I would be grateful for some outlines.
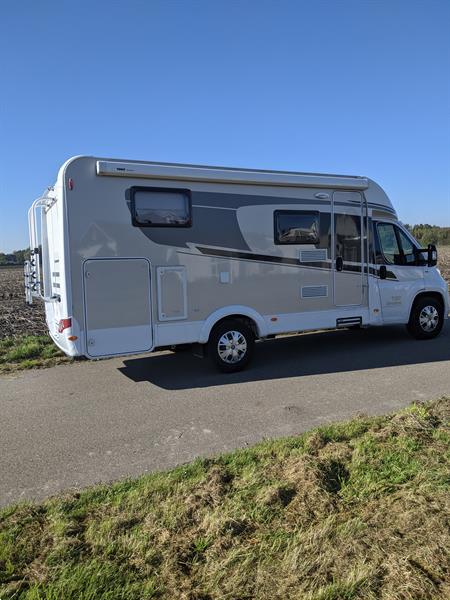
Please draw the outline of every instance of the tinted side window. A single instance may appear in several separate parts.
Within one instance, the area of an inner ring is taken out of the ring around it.
[[[400,264],[401,260],[400,247],[399,249],[394,225],[389,223],[378,223],[377,228],[381,252],[388,263],[395,264]],[[378,255],[377,258],[377,263],[378,262]]]
[[[416,256],[414,250],[414,246],[407,236],[405,235],[403,231],[397,228],[397,232],[399,236],[403,254],[403,263],[407,265],[411,265],[415,264],[416,260]]]
[[[345,262],[361,262],[361,217],[352,215],[342,214],[335,214],[335,228],[336,256],[342,257]]]
[[[404,232],[396,225],[389,223],[378,223],[376,227],[377,235],[375,235],[376,257],[376,263],[379,264],[386,262],[391,264],[411,266],[419,264],[425,264],[426,260],[425,258],[420,259],[417,255],[416,246]]]
[[[183,227],[190,226],[191,222],[190,205],[190,195],[188,190],[178,190],[154,188],[135,187],[131,189],[131,204],[132,208],[133,224],[137,226],[152,226]]]
[[[275,244],[319,244],[319,213],[294,211],[275,211]]]

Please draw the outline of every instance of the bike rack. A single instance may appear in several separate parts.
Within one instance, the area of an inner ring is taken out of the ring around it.
[[[47,194],[52,190],[48,189],[43,195],[35,200],[28,211],[29,238],[30,242],[30,259],[25,261],[24,270],[25,297],[27,303],[31,305],[34,298],[39,298],[46,302],[60,302],[60,295],[46,296],[42,293],[40,256],[41,252],[39,246],[39,238],[37,230],[37,209],[43,210],[50,207],[56,202],[56,198]]]

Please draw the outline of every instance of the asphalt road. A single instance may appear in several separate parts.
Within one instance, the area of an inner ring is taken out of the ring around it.
[[[233,375],[221,375],[214,371],[207,360],[198,359],[188,354],[159,353],[145,356],[94,362],[82,362],[0,378],[0,505],[26,499],[40,499],[61,491],[166,468],[188,461],[199,455],[207,456],[252,444],[263,438],[295,434],[324,423],[347,418],[359,413],[375,414],[393,410],[419,399],[429,399],[450,393],[450,326],[448,322],[445,329],[437,340],[421,342],[410,339],[402,327],[318,333],[269,341],[257,345],[254,362],[247,371]]]

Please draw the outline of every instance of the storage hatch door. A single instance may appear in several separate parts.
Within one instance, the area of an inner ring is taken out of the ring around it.
[[[84,262],[84,281],[87,355],[95,357],[143,352],[151,350],[153,346],[152,338],[150,284],[150,263],[145,259],[91,259]]]
[[[163,321],[181,320],[187,318],[187,291],[186,268],[182,266],[170,267],[157,267],[158,285],[158,320]]]

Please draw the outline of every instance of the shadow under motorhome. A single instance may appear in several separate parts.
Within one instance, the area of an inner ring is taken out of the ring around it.
[[[31,257],[25,268],[26,297],[29,303],[33,297],[44,298],[48,331],[55,342],[67,355],[95,358],[144,352],[189,344],[201,344],[223,372],[242,369],[251,358],[255,340],[286,333],[344,327],[405,323],[416,338],[432,338],[440,332],[449,307],[447,286],[436,267],[436,249],[431,246],[424,250],[401,224],[390,201],[379,185],[365,177],[312,174],[76,157],[61,166],[55,185],[33,203],[29,215]]]

